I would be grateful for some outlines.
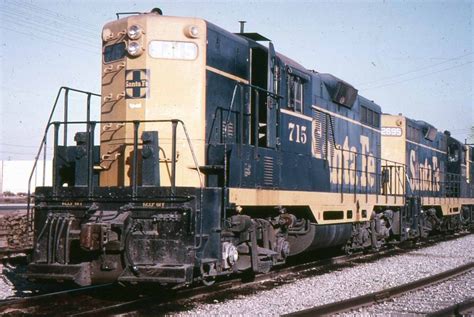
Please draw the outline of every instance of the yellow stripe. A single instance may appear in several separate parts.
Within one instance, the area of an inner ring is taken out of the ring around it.
[[[212,72],[222,76],[230,79],[236,81],[246,84],[249,84],[249,81],[247,80],[234,75],[223,71],[212,67],[210,66],[206,66],[206,69]]]
[[[468,198],[446,197],[422,197],[422,206],[428,206],[426,207],[435,206],[440,206],[444,216],[450,216],[455,215],[460,213],[462,206],[474,205],[474,198]],[[457,207],[457,211],[455,211],[456,209]]]
[[[303,191],[291,190],[250,189],[246,188],[229,188],[229,201],[243,207],[250,206],[308,206],[319,224],[325,224],[351,222],[358,221],[367,221],[370,217],[374,206],[403,206],[405,203],[404,197],[386,196],[385,195],[344,193]],[[323,220],[323,213],[326,211],[344,211],[344,219],[336,220]],[[354,219],[347,219],[346,214],[346,210],[353,210]],[[366,217],[362,217],[362,213],[357,213],[357,209],[367,211]]]
[[[352,123],[369,129],[381,134],[380,129],[379,129],[363,124],[360,122],[346,117],[328,110],[314,105],[312,105],[312,108],[318,110],[322,112],[330,115],[344,120]]]
[[[279,110],[283,113],[298,117],[309,121],[312,121],[312,118],[310,117],[297,112],[291,111],[284,109]]]
[[[435,148],[427,146],[427,145],[422,144],[414,142],[410,140],[406,139],[406,142],[422,147],[438,152],[443,154],[447,154],[447,153]]]

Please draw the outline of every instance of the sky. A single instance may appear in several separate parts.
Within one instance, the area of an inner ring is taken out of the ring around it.
[[[297,61],[309,69],[332,74],[352,84],[362,95],[379,104],[385,113],[398,114],[429,122],[441,131],[450,130],[453,136],[463,141],[469,136],[474,122],[474,34],[473,29],[474,1],[237,1],[201,1],[45,0],[0,0],[0,160],[30,160],[34,158],[59,87],[64,86],[100,93],[101,55],[101,29],[106,22],[116,19],[115,13],[132,11],[145,12],[159,6],[165,15],[201,17],[231,32],[239,32],[239,20],[247,21],[245,28],[249,32],[258,32],[272,40],[276,50]],[[70,108],[78,109],[85,104],[83,99],[75,98]]]

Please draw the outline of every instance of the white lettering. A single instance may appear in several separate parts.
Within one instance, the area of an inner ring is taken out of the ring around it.
[[[140,103],[130,103],[129,106],[130,109],[138,109],[142,107],[142,104]]]
[[[402,135],[402,129],[398,127],[382,127],[381,130],[381,135],[386,136],[397,136],[397,137]]]
[[[305,144],[307,143],[307,127],[303,125],[303,126],[291,122],[288,123],[289,135],[289,141],[292,142],[300,143]]]

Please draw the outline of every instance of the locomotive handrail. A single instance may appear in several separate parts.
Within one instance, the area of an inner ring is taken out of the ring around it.
[[[199,165],[190,137],[185,124],[182,120],[178,119],[162,119],[158,120],[108,120],[86,121],[71,121],[67,122],[55,121],[48,124],[45,132],[47,133],[50,127],[54,126],[56,131],[60,125],[65,125],[72,124],[70,125],[87,124],[89,129],[97,124],[134,124],[135,128],[134,137],[134,146],[138,145],[138,140],[137,135],[138,129],[137,125],[144,123],[164,123],[181,124],[193,159],[194,164],[198,174],[200,186],[201,190],[203,188],[203,184],[202,173],[200,172]],[[134,157],[134,165],[132,169],[132,187],[136,188],[136,179],[137,175],[136,170],[137,162],[135,161],[136,157]],[[174,156],[172,159],[172,174],[175,174],[176,157]],[[175,185],[172,181],[172,191],[174,192]],[[89,148],[88,155],[90,155],[91,150]],[[94,130],[89,131],[91,136],[93,131]],[[172,180],[176,177],[172,175]],[[176,135],[175,129],[173,135]],[[174,144],[177,142],[174,140]],[[91,143],[90,146],[94,146]],[[91,180],[89,178],[89,183]]]
[[[266,89],[262,88],[258,86],[247,83],[239,82],[238,85],[246,86],[263,92],[272,97],[279,99],[283,99],[284,97],[282,96],[272,92]]]
[[[138,131],[141,123],[172,123],[172,143],[171,192],[174,196],[176,192],[176,133],[177,124],[180,124],[183,128],[184,134],[189,147],[196,170],[198,174],[200,187],[199,206],[199,242],[195,244],[194,248],[199,249],[202,244],[202,235],[203,221],[202,212],[203,190],[204,183],[203,182],[202,174],[199,168],[199,164],[193,147],[192,142],[185,124],[181,119],[162,119],[160,120],[110,120],[88,121],[77,121],[61,122],[57,121],[51,122],[47,125],[46,134],[50,127],[54,125],[54,151],[56,152],[58,145],[58,133],[60,125],[70,125],[87,124],[88,140],[87,162],[88,170],[88,193],[89,197],[93,197],[93,161],[92,156],[94,144],[94,129],[97,124],[133,124],[134,128],[133,137],[133,154],[132,177],[131,187],[132,189],[132,198],[135,199],[137,195],[137,190],[138,184],[137,180],[138,170]],[[53,168],[53,193],[56,194],[57,190],[57,182],[55,172]]]
[[[58,91],[51,111],[49,116],[46,128],[33,164],[33,165],[28,181],[27,204],[27,221],[30,225],[31,229],[31,216],[30,212],[31,206],[31,184],[34,174],[36,170],[38,161],[44,147],[43,158],[43,186],[45,185],[46,169],[46,155],[47,133],[49,129],[50,124],[56,110],[59,99],[63,90],[65,91],[64,110],[64,116],[67,122],[68,114],[67,115],[68,107],[68,95],[69,91],[77,92],[78,93],[87,95],[87,121],[90,121],[90,106],[91,96],[99,97],[102,95],[95,93],[91,92],[73,88],[65,86],[61,86]],[[67,135],[67,131],[65,137],[65,139]]]
[[[357,181],[357,174],[365,175],[366,180],[365,185],[365,194],[368,195],[368,190],[371,186],[368,181],[368,175],[375,177],[375,193],[377,196],[381,194],[380,190],[383,190],[382,194],[387,198],[390,195],[395,197],[404,195],[404,190],[405,186],[399,176],[406,171],[406,165],[401,163],[381,158],[369,153],[364,153],[343,148],[339,146],[334,148],[341,153],[341,160],[342,166],[336,165],[331,165],[329,169],[335,169],[337,172],[337,182],[333,185],[337,185],[337,192],[341,193],[341,199],[343,199],[343,193],[352,193],[357,194],[357,188],[360,188],[359,193],[363,193],[362,190],[363,185]],[[395,171],[390,174],[390,178],[386,183],[379,181],[383,176],[382,171],[384,167]],[[380,165],[381,169],[379,174],[376,167],[374,171],[369,171],[368,166],[368,161],[370,157],[374,160],[375,167]],[[346,154],[351,160],[355,160],[353,169],[349,166],[345,166],[345,162]],[[360,169],[358,162],[361,160],[358,158],[365,158],[365,169]],[[348,181],[344,179],[344,173],[347,172],[349,176],[354,175],[354,183],[350,178]],[[389,191],[382,188],[387,183],[396,186]],[[353,186],[354,190],[350,190]],[[399,186],[401,187],[399,192]]]

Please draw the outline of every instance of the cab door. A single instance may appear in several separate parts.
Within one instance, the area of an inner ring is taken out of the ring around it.
[[[269,94],[267,95],[266,104],[267,108],[266,125],[266,147],[271,148],[275,148],[277,145],[277,124],[278,126],[277,118],[277,114],[278,100],[275,96],[278,92],[279,84],[278,80],[279,74],[278,64],[277,62],[276,55],[273,44],[269,41],[267,64],[267,90],[274,95]]]

